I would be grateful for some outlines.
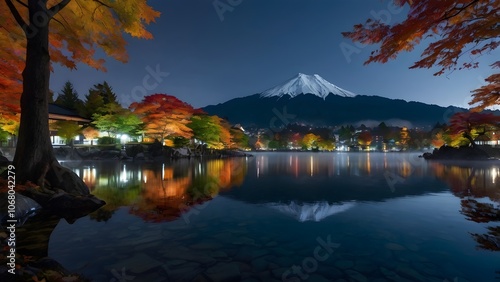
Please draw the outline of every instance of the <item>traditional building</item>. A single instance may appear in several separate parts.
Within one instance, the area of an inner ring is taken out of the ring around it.
[[[54,123],[58,121],[73,121],[77,123],[82,126],[91,122],[91,120],[83,117],[74,111],[59,105],[53,104],[49,104],[49,125],[52,145],[66,145],[65,141],[57,135],[57,129],[54,128]],[[78,144],[83,142],[83,136],[79,135],[74,138],[74,142]]]

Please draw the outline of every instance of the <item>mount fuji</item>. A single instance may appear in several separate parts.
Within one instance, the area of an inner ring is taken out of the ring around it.
[[[316,126],[358,125],[362,123],[368,126],[382,122],[394,126],[405,126],[414,127],[431,126],[439,122],[446,122],[451,113],[466,111],[466,109],[449,106],[445,107],[398,99],[391,99],[379,96],[357,95],[350,91],[341,88],[327,81],[317,74],[311,75],[300,73],[290,79],[269,89],[259,93],[244,97],[236,98],[220,104],[207,106],[202,109],[207,113],[227,119],[231,124],[240,124],[245,127],[268,128],[282,127],[294,123],[306,124]]]
[[[300,204],[293,201],[289,204],[281,203],[270,203],[265,205],[280,212],[287,215],[291,216],[296,219],[300,222],[312,221],[319,222],[328,217],[333,215],[347,210],[355,206],[353,202],[337,204],[331,204],[326,201],[323,201],[315,203],[306,203]]]
[[[265,91],[260,94],[261,97],[281,97],[288,94],[292,98],[302,94],[312,94],[324,99],[330,94],[332,94],[344,97],[353,97],[357,95],[341,88],[327,81],[317,74],[311,75],[301,73],[288,80],[282,84],[276,86]]]

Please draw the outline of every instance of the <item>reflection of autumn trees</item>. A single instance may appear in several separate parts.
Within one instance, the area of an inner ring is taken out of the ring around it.
[[[98,222],[105,221],[105,222],[109,220],[118,208],[132,204],[136,200],[140,193],[140,186],[132,183],[131,185],[128,185],[122,188],[119,188],[115,186],[108,186],[100,187],[92,192],[96,195],[96,196],[106,201],[106,205],[94,212],[89,215],[90,219],[98,221]]]
[[[143,188],[141,192],[140,198],[131,208],[130,212],[139,216],[145,220],[153,222],[169,221],[174,220],[180,216],[181,211],[177,208],[186,201],[185,195],[188,187],[191,183],[191,170],[182,175],[175,175],[173,167],[162,167],[160,171],[151,169],[143,169],[144,182],[142,186]]]
[[[495,167],[491,168],[476,168],[453,166],[448,166],[438,163],[431,163],[432,168],[434,169],[435,175],[446,182],[449,186],[453,194],[461,199],[461,213],[465,215],[468,220],[480,223],[500,222],[500,188],[499,169]],[[477,243],[479,248],[495,251],[500,251],[500,226],[488,226],[486,234],[470,233]],[[481,198],[482,202],[478,201]]]
[[[107,164],[103,166],[80,168],[75,169],[95,195],[107,202],[105,206],[90,215],[91,219],[98,221],[107,221],[118,208],[131,206],[130,212],[139,216],[145,220],[155,222],[175,220],[185,211],[194,206],[210,200],[218,194],[220,190],[230,189],[243,183],[247,170],[246,158],[229,158],[227,159],[216,159],[205,161],[188,161],[174,165],[146,164],[139,166],[121,163],[113,165]]]
[[[139,199],[132,206],[130,212],[139,216],[147,221],[157,222],[174,220],[180,217],[181,213],[196,205],[209,201],[219,193],[220,189],[229,189],[234,186],[241,185],[246,174],[246,160],[242,158],[235,158],[233,159],[224,159],[210,160],[206,162],[195,162],[191,163],[187,170],[177,171],[171,167],[163,167],[160,171],[152,169],[144,169],[142,173],[143,177],[142,191]]]
[[[478,243],[480,248],[495,251],[500,251],[500,226],[492,227],[491,226],[486,228],[488,229],[488,234],[471,234]]]
[[[500,202],[500,168],[494,167],[484,167],[480,168],[476,167],[463,167],[455,165],[445,165],[441,163],[431,162],[429,164],[435,175],[439,178],[447,183],[454,195],[459,197],[472,196],[476,198],[484,198],[486,197],[493,201]]]
[[[500,205],[495,205],[491,203],[482,203],[475,200],[465,199],[461,200],[462,212],[466,217],[469,220],[480,223],[500,222]],[[500,251],[500,225],[498,226],[488,226],[487,229],[488,230],[486,234],[471,233],[471,234],[478,244],[479,248],[495,251]]]
[[[245,159],[241,158],[234,158],[232,159],[221,159],[209,161],[207,164],[207,175],[215,178],[220,189],[228,189],[234,186],[239,186],[242,184],[246,174],[247,168]]]
[[[481,203],[475,200],[466,199],[461,201],[462,210],[462,214],[466,215],[467,219],[475,222],[482,223],[486,223],[492,221],[496,221],[500,220],[500,209],[495,208],[494,204],[488,203]]]

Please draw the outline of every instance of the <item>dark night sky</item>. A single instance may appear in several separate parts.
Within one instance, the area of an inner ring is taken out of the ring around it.
[[[51,87],[56,93],[60,91],[64,82],[70,79],[82,99],[91,86],[105,80],[112,86],[124,106],[141,99],[143,94],[164,93],[171,94],[197,107],[224,102],[233,98],[259,93],[299,73],[318,74],[337,86],[358,94],[373,95],[416,101],[445,106],[452,105],[466,107],[470,97],[470,91],[482,85],[483,81],[491,72],[489,65],[495,60],[492,55],[482,57],[480,69],[453,72],[434,78],[432,69],[408,70],[409,66],[418,59],[423,46],[415,49],[413,53],[404,53],[395,60],[385,64],[362,65],[374,47],[360,48],[348,58],[341,50],[341,44],[354,46],[352,42],[342,37],[341,32],[350,30],[354,24],[361,23],[373,15],[391,15],[388,19],[391,23],[399,21],[406,15],[406,11],[394,11],[387,1],[367,0],[229,0],[240,4],[219,16],[211,0],[155,0],[148,3],[163,14],[149,29],[156,39],[148,41],[129,38],[128,50],[131,60],[126,64],[107,59],[107,72],[98,72],[81,64],[74,72],[56,65],[51,81]],[[148,74],[147,68],[153,70],[157,68],[168,76],[159,76],[158,84],[151,78],[145,86],[142,81]],[[228,0],[219,0],[225,4]]]

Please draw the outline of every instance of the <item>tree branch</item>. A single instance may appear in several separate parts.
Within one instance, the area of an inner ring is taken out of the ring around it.
[[[60,24],[66,29],[67,29],[65,25],[59,20],[55,18],[52,18],[52,19]]]
[[[23,6],[27,8],[28,8],[28,5],[25,3],[19,0],[16,0],[16,2],[17,2]]]
[[[22,17],[19,12],[14,5],[11,0],[5,0],[6,3],[10,11],[14,17],[16,21],[23,30],[26,35],[27,33],[27,25],[23,18]]]
[[[62,1],[55,5],[49,9],[48,10],[48,16],[51,18],[66,6],[72,0],[62,0]]]
[[[445,13],[443,18],[442,18],[438,21],[443,21],[448,20],[458,15],[467,9],[467,8],[476,3],[480,1],[478,0],[474,0],[469,3],[460,7],[455,6]],[[448,14],[453,11],[453,10],[457,11],[453,14],[449,15]]]
[[[99,0],[94,0],[94,2],[96,2],[108,8],[110,8],[112,7],[108,5]]]

